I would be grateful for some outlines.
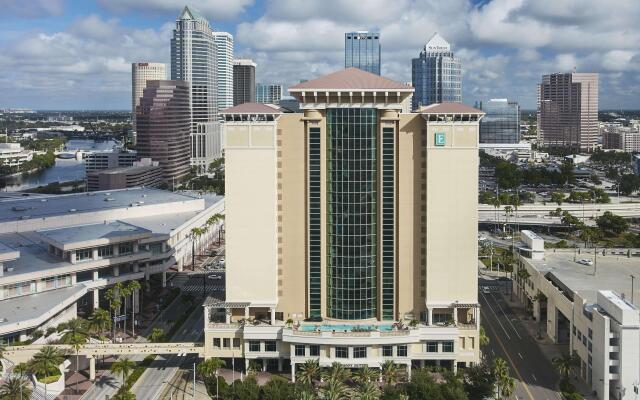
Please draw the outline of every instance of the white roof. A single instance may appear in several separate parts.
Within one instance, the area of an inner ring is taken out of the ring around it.
[[[447,52],[451,51],[451,47],[449,43],[441,36],[436,32],[428,41],[425,46],[425,52]]]

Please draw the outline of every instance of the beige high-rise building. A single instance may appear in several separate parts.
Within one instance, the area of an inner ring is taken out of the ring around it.
[[[538,88],[538,110],[537,119],[539,144],[550,147],[566,147],[578,151],[591,151],[595,149],[599,132],[598,123],[598,73],[555,73],[542,76],[542,82]]]
[[[439,365],[453,369],[479,362],[479,313],[477,293],[477,256],[478,132],[482,111],[457,103],[435,104],[412,113],[404,113],[414,88],[353,67],[290,87],[289,91],[300,103],[301,113],[286,113],[273,105],[246,103],[223,112],[226,184],[226,299],[209,298],[205,305],[205,356],[261,361],[265,368],[290,370],[294,378],[297,365],[316,358],[323,367],[337,361],[351,368],[365,366],[378,367],[387,359],[406,366],[410,374],[411,366]]]
[[[138,62],[132,64],[132,134],[131,139],[133,143],[135,143],[137,129],[136,126],[136,108],[140,103],[140,99],[143,95],[143,91],[146,86],[147,81],[152,80],[164,80],[167,78],[166,73],[166,65],[162,63]]]

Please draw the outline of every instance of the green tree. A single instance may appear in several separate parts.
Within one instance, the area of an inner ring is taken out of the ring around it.
[[[300,369],[297,374],[297,380],[301,383],[306,385],[313,386],[315,382],[319,380],[321,375],[321,369],[319,365],[319,361],[316,359],[310,359],[300,366]]]
[[[296,399],[295,394],[295,386],[286,380],[275,375],[271,380],[264,385],[261,389],[262,394],[261,397],[262,400],[292,400]]]
[[[126,379],[135,367],[135,363],[127,358],[125,356],[124,358],[120,358],[112,364],[110,369],[113,373],[122,375],[123,383],[123,387],[126,383]]]
[[[134,394],[127,390],[128,391],[120,391],[113,396],[112,399],[115,400],[136,400],[136,398],[135,394]]]
[[[556,357],[552,359],[552,364],[558,373],[562,376],[564,380],[568,380],[569,377],[573,371],[573,370],[576,365],[576,358],[566,353],[560,357]]]
[[[493,375],[495,380],[496,394],[498,399],[508,399],[511,395],[515,387],[515,380],[511,377],[509,372],[509,368],[505,360],[501,358],[496,358],[493,363],[491,369]]]
[[[160,328],[153,328],[151,332],[147,338],[150,342],[155,343],[161,343],[165,341],[166,339],[165,331]]]
[[[620,216],[614,214],[609,211],[605,211],[602,215],[596,218],[596,223],[599,228],[608,236],[616,236],[628,230],[629,224],[626,219]]]
[[[598,176],[599,175],[593,174],[591,174],[589,178],[592,184],[593,183],[594,185],[598,185],[602,184],[602,182]]]
[[[411,382],[406,385],[406,392],[411,400],[445,400],[441,392],[439,385],[437,384],[428,370],[423,368],[420,368],[412,372]]]
[[[333,381],[344,382],[349,379],[351,374],[350,370],[346,369],[343,365],[337,362],[333,362],[328,370],[322,372],[322,376],[324,381]]]
[[[490,338],[486,335],[486,332],[483,325],[480,327],[479,338],[479,343],[481,347],[483,347],[487,346],[490,342]]]
[[[47,382],[49,377],[55,376],[60,374],[60,370],[59,367],[65,359],[64,354],[56,348],[52,346],[44,346],[39,352],[34,355],[29,364],[29,368],[34,372],[39,379],[45,378],[45,399],[47,396]]]
[[[381,374],[384,385],[389,386],[389,385],[393,386],[398,381],[398,377],[399,373],[398,365],[391,360],[387,360],[382,363],[381,368]]]
[[[23,376],[10,376],[6,378],[0,387],[0,400],[17,400],[28,399],[31,397],[32,391],[31,383]]]
[[[78,393],[78,379],[79,353],[79,349],[86,344],[90,336],[90,335],[86,322],[81,319],[75,318],[67,321],[67,327],[62,336],[60,341],[61,343],[71,345],[75,351],[76,359],[76,375],[75,392]]]
[[[640,189],[640,177],[634,174],[625,174],[620,177],[620,181],[619,186],[620,192],[628,196]]]
[[[141,288],[140,284],[137,280],[133,280],[126,283],[125,288],[125,296],[126,296],[131,296],[131,311],[132,315],[131,322],[131,327],[132,335],[135,336],[135,301],[136,295]],[[126,297],[125,298],[125,314],[126,312]],[[126,326],[126,321],[125,324]]]
[[[226,364],[224,360],[217,358],[209,358],[198,365],[196,370],[199,376],[202,377],[204,381],[210,380],[216,377],[220,368],[223,368]]]
[[[495,383],[495,378],[488,363],[482,361],[482,363],[466,368],[463,377],[463,382],[466,392],[471,400],[483,400],[492,397],[494,393]]]
[[[356,400],[376,400],[380,399],[381,392],[377,384],[373,381],[367,381],[360,384],[357,388],[352,399]]]
[[[112,321],[110,316],[109,311],[100,308],[96,308],[91,315],[88,320],[88,329],[92,332],[99,335],[103,334],[111,328]]]
[[[112,314],[112,318],[115,318],[119,313],[120,308],[122,304],[121,297],[122,287],[122,283],[118,282],[112,288],[108,289],[105,293],[105,297],[109,302],[109,307]],[[116,325],[114,322],[112,325],[112,340],[115,340],[116,332]]]
[[[563,202],[564,200],[565,202],[565,197],[564,193],[560,192],[553,192],[551,195],[551,201],[556,203],[559,206],[561,206]]]
[[[404,393],[404,388],[399,386],[386,385],[383,389],[382,394],[380,398],[382,400],[409,400],[408,396]]]
[[[440,390],[442,394],[443,399],[448,400],[469,400],[463,383],[459,376],[455,375],[450,371],[444,371],[445,383],[440,385]]]
[[[362,385],[364,383],[376,381],[379,375],[379,372],[366,366],[365,366],[355,371],[353,378],[355,382]]]
[[[321,388],[320,391],[321,398],[324,400],[342,400],[346,398],[349,394],[349,390],[347,386],[343,380],[335,379],[327,380],[326,385]]]
[[[260,388],[255,377],[253,376],[247,376],[243,381],[237,380],[232,384],[229,390],[228,398],[235,400],[258,400],[260,395]]]

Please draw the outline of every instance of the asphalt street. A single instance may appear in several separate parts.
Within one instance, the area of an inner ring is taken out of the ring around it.
[[[172,380],[173,376],[177,373],[188,355],[159,355],[138,380],[131,391],[136,395],[136,400],[152,400],[159,399],[165,385]],[[202,307],[196,307],[196,309],[185,322],[180,329],[170,340],[174,342],[187,342],[198,341],[203,336],[203,316]]]
[[[504,300],[502,292],[494,290],[489,293],[485,293],[481,290],[479,294],[481,309],[481,322],[490,341],[489,345],[483,350],[486,357],[491,361],[497,357],[505,359],[511,370],[511,374],[516,380],[516,387],[512,399],[523,400],[561,400],[561,395],[556,390],[556,383],[559,378],[551,364],[540,350],[535,340],[521,324],[519,320]],[[495,281],[481,280],[480,285],[495,286]]]

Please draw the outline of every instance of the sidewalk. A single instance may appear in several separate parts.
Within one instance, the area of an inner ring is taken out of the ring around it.
[[[544,356],[551,362],[555,357],[560,357],[568,352],[568,345],[558,344],[554,344],[552,340],[546,335],[546,324],[541,324],[533,319],[533,317],[525,313],[524,305],[518,301],[517,297],[514,293],[513,301],[510,294],[500,293],[500,294],[520,323],[526,330],[529,336],[533,338]],[[571,379],[571,383],[576,387],[576,391],[580,393],[586,400],[597,400],[586,383],[574,375]],[[501,272],[484,270],[479,270],[479,275],[491,278],[505,277],[505,273]]]

